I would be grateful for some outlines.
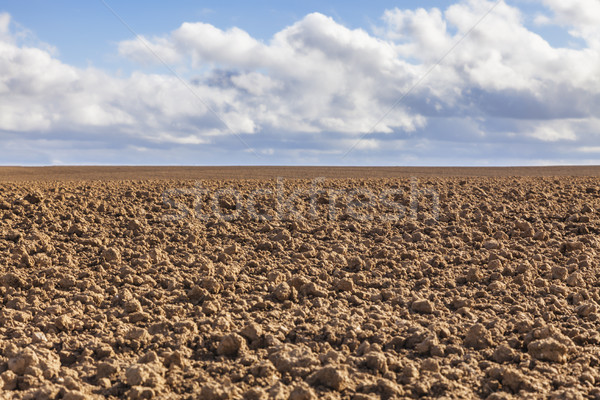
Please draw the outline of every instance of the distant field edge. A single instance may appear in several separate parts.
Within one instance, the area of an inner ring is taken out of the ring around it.
[[[76,181],[99,180],[185,180],[208,179],[275,179],[279,177],[286,179],[310,179],[321,177],[333,179],[352,178],[380,178],[433,177],[563,177],[573,176],[586,177],[600,177],[600,166],[557,166],[471,167],[375,167],[363,166],[359,167],[337,166],[169,166],[64,166],[30,167],[0,166],[0,182],[29,181]]]

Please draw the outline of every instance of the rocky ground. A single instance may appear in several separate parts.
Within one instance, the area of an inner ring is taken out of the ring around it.
[[[0,399],[42,398],[59,399],[117,398],[200,399],[294,399],[513,398],[600,399],[600,300],[599,231],[600,185],[597,179],[582,177],[432,177],[415,180],[410,178],[297,180],[105,181],[0,183]]]

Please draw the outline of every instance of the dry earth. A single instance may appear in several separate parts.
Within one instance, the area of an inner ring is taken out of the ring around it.
[[[197,180],[169,179],[122,180],[127,176],[88,171],[72,182],[53,173],[24,173],[0,169],[0,336],[0,399],[26,398],[288,399],[513,398],[600,399],[600,240],[600,185],[594,168],[570,177],[567,170],[507,177],[499,173],[474,173],[472,177],[450,172],[431,174],[415,171],[357,179],[339,169],[334,180],[287,179],[276,183],[273,170],[258,179],[245,179]],[[183,204],[202,208],[185,214]],[[302,170],[300,176],[312,179],[312,171]],[[239,212],[232,192],[239,194]],[[223,215],[213,215],[211,205]]]

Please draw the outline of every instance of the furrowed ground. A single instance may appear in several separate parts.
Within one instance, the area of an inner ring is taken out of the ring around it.
[[[517,398],[600,398],[600,285],[599,278],[600,184],[592,177],[430,177],[411,178],[247,180],[28,181],[0,183],[0,399],[43,398],[275,399]]]

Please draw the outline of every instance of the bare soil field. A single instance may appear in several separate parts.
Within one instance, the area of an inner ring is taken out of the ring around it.
[[[223,167],[164,167],[148,166],[144,167],[112,166],[97,167],[93,166],[74,167],[70,166],[42,167],[0,167],[0,181],[70,181],[93,180],[179,180],[218,179],[275,179],[279,177],[290,179],[312,179],[318,177],[323,177],[331,179],[358,178],[439,177],[449,176],[476,177],[527,177],[577,176],[584,177],[600,176],[600,166],[557,166],[535,167],[287,167],[237,166]]]
[[[455,398],[509,399],[513,398],[600,399],[600,184],[597,167],[560,167],[519,169],[365,168],[81,168],[67,167],[42,169],[0,168],[0,399],[232,399],[263,400]]]

